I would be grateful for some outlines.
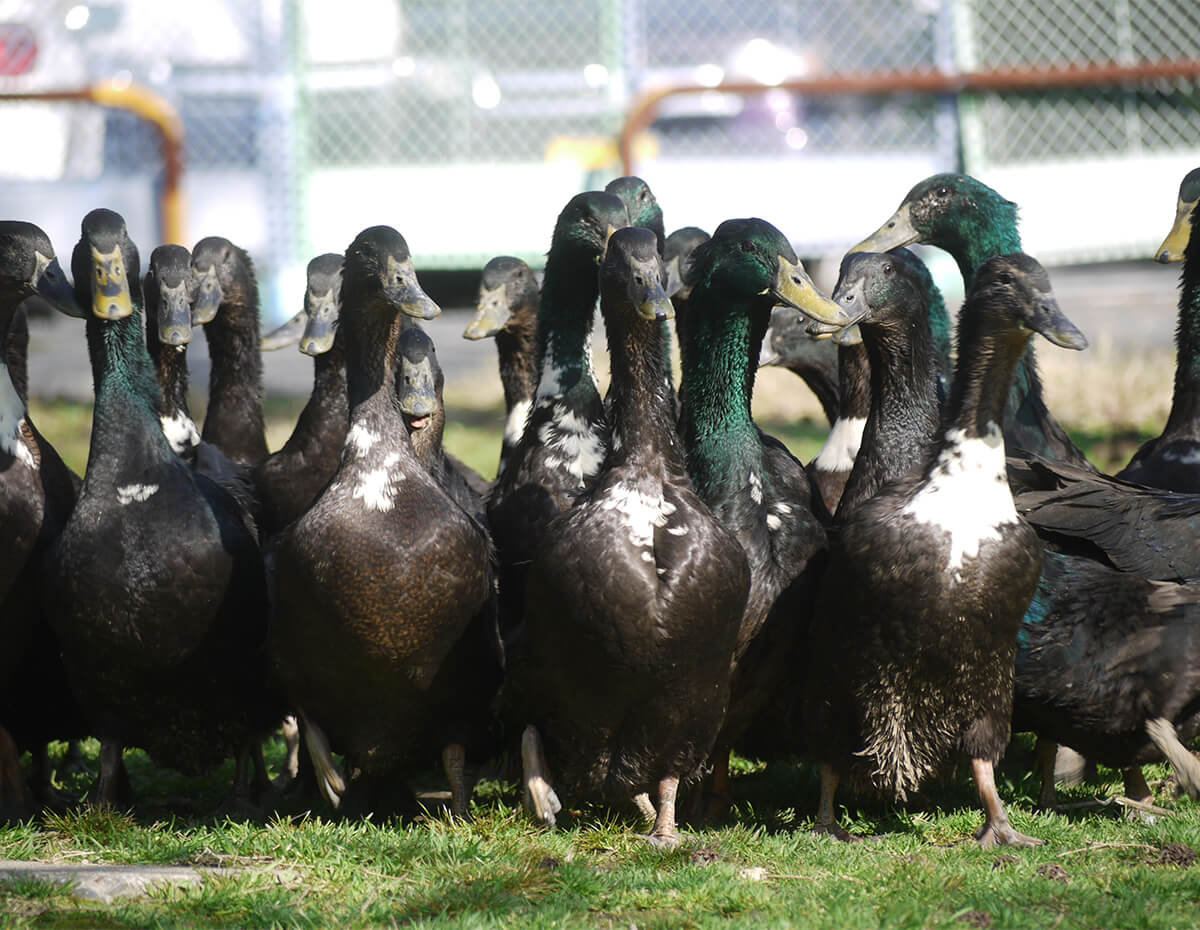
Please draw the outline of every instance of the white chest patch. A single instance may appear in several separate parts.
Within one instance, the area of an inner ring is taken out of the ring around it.
[[[200,434],[193,420],[182,413],[178,413],[173,416],[160,418],[163,432],[175,454],[183,453],[199,444],[200,440]]]
[[[116,488],[118,500],[121,505],[127,505],[133,502],[142,502],[148,499],[160,489],[158,485],[132,484]]]
[[[1189,466],[1200,464],[1200,448],[1193,447],[1183,451],[1179,451],[1171,449],[1167,449],[1162,452],[1161,456],[1163,460]]]
[[[820,451],[813,461],[813,466],[817,471],[832,472],[851,471],[861,445],[866,418],[839,418],[835,422]]]
[[[504,443],[510,446],[515,446],[520,440],[524,432],[526,422],[532,406],[532,401],[528,399],[516,402],[506,420],[503,436]]]
[[[559,397],[562,393],[563,371],[553,363],[548,351],[544,358],[535,397],[539,401]]]
[[[0,362],[0,448],[22,463],[31,468],[35,467],[34,456],[23,440],[25,410],[5,363]]]
[[[380,439],[379,434],[371,430],[360,423],[354,423],[347,432],[346,445],[350,447],[360,455],[366,455],[370,450]]]
[[[406,477],[402,470],[396,468],[399,458],[399,454],[393,453],[385,457],[380,467],[365,472],[352,493],[353,498],[362,500],[367,509],[388,512],[394,507],[396,485]]]
[[[756,472],[750,471],[748,478],[751,500],[756,504],[761,504],[763,499],[761,478]]]
[[[538,439],[549,452],[545,460],[548,467],[563,468],[573,476],[581,487],[597,474],[604,460],[605,445],[587,420],[561,405],[557,405],[554,409],[552,420],[541,427],[538,433]]]
[[[934,464],[931,473],[903,511],[917,520],[948,533],[951,538],[947,569],[956,579],[960,577],[965,558],[977,556],[982,542],[999,540],[1001,526],[1018,523],[1018,518],[1007,481],[1003,436],[996,423],[989,423],[985,437],[967,439],[962,430],[947,431],[945,445]]]
[[[623,517],[630,541],[635,546],[648,548],[652,547],[654,528],[665,526],[676,509],[674,505],[664,499],[661,494],[648,494],[623,484],[614,486],[599,503],[600,509],[615,511]],[[652,557],[648,551],[642,557],[647,561],[652,561]]]

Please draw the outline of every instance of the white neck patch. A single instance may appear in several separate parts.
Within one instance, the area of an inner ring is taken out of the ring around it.
[[[6,363],[0,360],[0,449],[8,453],[18,461],[31,468],[35,467],[34,456],[23,440],[25,427],[25,408],[17,392]]]
[[[391,453],[384,458],[381,467],[364,473],[352,494],[353,498],[362,500],[367,509],[386,512],[393,509],[396,491],[396,485],[406,477],[403,471],[395,467],[400,459],[399,453]]]
[[[812,463],[816,471],[829,472],[851,471],[861,445],[866,418],[845,418],[839,417],[833,425],[824,444]]]
[[[178,412],[173,416],[160,418],[163,432],[175,454],[183,453],[199,444],[200,440],[200,434],[193,420],[182,412]]]
[[[380,439],[379,434],[360,423],[354,423],[348,431],[345,446],[352,449],[360,455],[366,455],[370,450]]]
[[[921,522],[940,529],[951,536],[947,570],[958,580],[965,559],[977,557],[982,542],[999,540],[1001,526],[1018,523],[1018,518],[1007,479],[1004,441],[999,427],[994,422],[988,424],[987,435],[977,438],[966,438],[962,429],[947,430],[945,442],[926,480],[903,511]]]
[[[549,468],[562,468],[575,477],[578,484],[582,486],[599,472],[605,457],[605,444],[588,421],[563,405],[556,405],[551,421],[542,425],[538,432],[538,440],[551,454],[546,454],[545,463]]]
[[[523,434],[528,416],[532,406],[532,400],[524,399],[515,403],[506,420],[503,435],[503,441],[506,445],[515,446],[520,440]]]

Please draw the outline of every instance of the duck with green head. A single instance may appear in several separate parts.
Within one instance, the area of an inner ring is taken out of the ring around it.
[[[536,364],[539,378],[522,436],[494,485],[486,509],[500,563],[502,625],[506,631],[518,626],[523,611],[525,571],[542,537],[546,524],[592,485],[605,459],[609,428],[593,372],[590,342],[599,288],[597,271],[612,232],[629,224],[625,204],[613,194],[593,191],[576,195],[567,203],[556,221],[545,269],[538,311]]]
[[[846,324],[850,315],[817,292],[785,236],[767,221],[752,218],[723,221],[709,240],[696,247],[689,265],[689,323],[682,332],[682,403],[679,428],[689,473],[698,494],[746,551],[751,571],[750,595],[738,628],[730,706],[714,755],[714,808],[728,803],[728,753],[761,710],[776,695],[797,661],[793,650],[810,608],[827,537],[812,510],[809,482],[803,467],[778,440],[763,433],[752,418],[751,403],[762,340],[774,305],[780,302],[830,325]]]
[[[875,232],[851,251],[880,252],[915,243],[934,245],[950,253],[960,269],[966,290],[970,290],[977,268],[991,256],[1018,252],[1021,248],[1017,217],[1017,205],[970,175],[950,173],[933,175],[913,187],[894,214]],[[1090,463],[1045,406],[1032,344],[1019,364],[1004,413],[1003,430],[1010,453],[1029,452],[1092,470]],[[930,318],[936,342],[949,348],[949,318]]]
[[[101,740],[101,772],[92,796],[103,804],[128,803],[128,785],[120,755],[126,746],[143,747],[157,763],[196,775],[237,754],[242,763],[282,715],[282,702],[270,684],[265,653],[267,594],[261,554],[244,512],[225,489],[180,461],[161,429],[162,395],[144,338],[138,253],[119,214],[100,208],[86,215],[72,261],[77,303],[90,309],[86,330],[95,388],[93,426],[86,470],[77,505],[42,565],[41,587],[45,606],[93,733]],[[247,768],[240,764],[235,792],[239,801],[248,798]]]
[[[654,793],[657,809],[640,804],[654,815],[649,841],[658,846],[678,845],[674,802],[679,785],[697,777],[720,727],[729,693],[730,665],[748,588],[747,561],[738,543],[697,496],[689,481],[675,427],[675,398],[663,372],[661,323],[673,313],[654,236],[645,229],[625,228],[613,233],[599,273],[600,297],[613,369],[608,399],[613,427],[600,475],[574,506],[551,522],[530,569],[523,646],[514,652],[507,694],[512,711],[527,725],[521,739],[527,804],[539,822],[552,827],[561,807],[556,790],[612,802]]]
[[[1160,263],[1183,262],[1176,334],[1177,364],[1171,410],[1162,434],[1142,445],[1118,477],[1143,485],[1178,491],[1200,491],[1200,238],[1196,233],[1200,199],[1200,167],[1186,174],[1180,186],[1175,221],[1170,232],[1155,254]]]

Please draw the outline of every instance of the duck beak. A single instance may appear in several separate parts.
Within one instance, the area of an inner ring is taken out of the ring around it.
[[[464,339],[477,340],[494,336],[502,330],[510,316],[506,285],[501,284],[496,287],[489,289],[481,287],[477,301],[475,315],[464,330]]]
[[[93,246],[91,248],[93,266],[97,277],[93,283],[92,313],[98,318],[108,320],[118,320],[130,316],[133,311],[132,298],[126,273],[124,259],[119,244],[110,253],[102,253]]]
[[[1081,331],[1068,319],[1059,306],[1053,294],[1045,293],[1040,296],[1028,328],[1040,333],[1053,344],[1067,349],[1082,350],[1088,346],[1088,341]]]
[[[853,324],[842,329],[833,334],[831,338],[840,347],[849,347],[861,344],[863,340],[861,329],[857,324]]]
[[[1179,199],[1175,221],[1168,235],[1156,252],[1156,261],[1163,263],[1169,263],[1181,261],[1184,257],[1184,253],[1191,235],[1192,227],[1191,219],[1193,212],[1200,200],[1186,201]]]
[[[387,258],[384,292],[388,299],[410,318],[421,320],[427,320],[435,318],[441,313],[441,309],[423,290],[418,283],[414,267],[410,258],[398,261],[390,254]]]
[[[324,294],[317,295],[310,290],[306,293],[306,324],[300,342],[300,352],[313,357],[331,351],[335,339],[337,326],[340,316],[339,293],[332,288]]]
[[[203,325],[212,321],[216,316],[223,299],[223,292],[217,276],[216,266],[210,266],[209,270],[202,272],[196,272],[197,288],[192,310],[192,319],[195,324]]]
[[[436,376],[429,357],[418,361],[410,361],[406,359],[402,361],[402,383],[399,392],[399,406],[401,411],[410,422],[410,426],[421,428],[426,424],[422,421],[433,415],[437,409]]]
[[[56,257],[48,256],[35,251],[36,270],[29,288],[35,293],[65,315],[81,319],[86,318],[86,313],[78,306],[72,289]]]
[[[920,241],[920,234],[914,227],[911,217],[911,205],[906,203],[901,206],[880,228],[849,250],[850,253],[859,252],[871,252],[882,253]]]
[[[158,311],[158,336],[161,343],[173,346],[181,346],[190,343],[192,336],[192,314],[186,279],[174,287],[160,285],[161,302]]]
[[[781,255],[778,259],[778,268],[774,281],[767,291],[779,301],[798,310],[809,318],[828,325],[840,327],[852,321],[849,315],[834,301],[820,293],[799,261],[794,264]]]
[[[303,309],[274,330],[262,335],[260,339],[260,350],[265,351],[274,351],[294,345],[300,340],[306,328],[308,315],[307,309]]]
[[[642,264],[631,277],[629,296],[642,319],[650,321],[664,321],[674,319],[674,308],[668,296],[660,272],[661,266],[657,256],[652,262]]]

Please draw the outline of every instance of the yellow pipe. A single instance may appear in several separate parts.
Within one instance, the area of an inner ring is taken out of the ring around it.
[[[86,102],[128,112],[152,124],[161,136],[164,174],[159,204],[160,225],[164,242],[183,244],[186,231],[186,205],[182,190],[184,167],[184,125],[176,110],[164,97],[141,85],[107,80],[83,88],[34,92],[0,92],[0,100],[64,102]]]

